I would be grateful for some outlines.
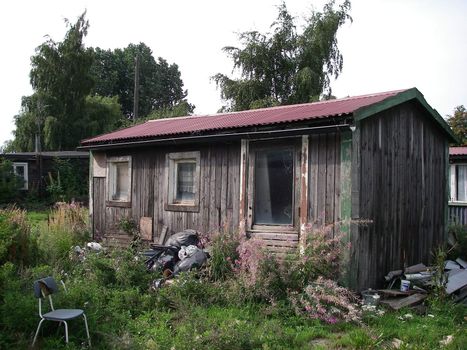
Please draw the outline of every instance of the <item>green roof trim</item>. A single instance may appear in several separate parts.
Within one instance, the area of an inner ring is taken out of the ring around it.
[[[417,100],[422,105],[435,121],[445,132],[449,137],[452,142],[458,142],[456,137],[449,126],[439,113],[427,103],[422,93],[417,88],[411,88],[386,99],[382,101],[369,106],[360,108],[353,113],[355,121],[360,121],[385,110],[411,100]]]

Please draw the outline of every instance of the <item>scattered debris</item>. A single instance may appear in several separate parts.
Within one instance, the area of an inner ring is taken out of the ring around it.
[[[194,269],[199,268],[204,265],[208,258],[208,253],[199,247],[200,243],[197,231],[188,229],[174,234],[167,239],[165,245],[157,244],[151,244],[151,249],[144,252],[143,254],[146,258],[145,263],[148,271],[163,271],[163,278],[154,280],[151,284],[151,289],[158,289],[168,284],[172,283],[174,277],[181,272],[185,272]]]
[[[463,270],[458,269],[458,270],[451,270],[449,274],[448,281],[446,285],[446,290],[447,294],[451,294],[467,285],[467,270],[465,269],[461,269]],[[455,273],[451,273],[454,272],[455,271]]]
[[[404,307],[414,306],[415,305],[423,301],[427,296],[426,294],[416,293],[418,294],[414,294],[407,297],[382,300],[381,303],[385,305],[388,305],[391,309],[396,310],[398,310]]]
[[[467,269],[467,262],[460,258],[457,258],[456,260],[456,264],[457,262],[463,269]]]
[[[449,335],[445,337],[438,343],[442,346],[446,346],[448,345],[453,341],[454,337],[453,335]]]
[[[96,242],[90,242],[86,244],[86,246],[89,250],[96,251],[101,251],[103,248],[101,244]]]
[[[394,338],[391,343],[391,345],[394,349],[398,349],[402,347],[405,343],[401,340],[397,338]]]
[[[396,309],[406,306],[417,305],[420,301],[421,296],[409,298],[409,296],[416,295],[423,295],[427,294],[429,289],[440,285],[444,286],[445,290],[448,295],[452,295],[455,302],[467,304],[467,262],[460,258],[454,260],[446,260],[444,263],[444,273],[440,276],[435,274],[436,269],[433,267],[428,267],[422,263],[407,267],[403,270],[397,270],[391,271],[384,277],[388,284],[388,288],[378,290],[382,297],[381,303]]]
[[[366,305],[376,306],[378,305],[380,300],[380,296],[378,293],[378,291],[371,289],[367,289],[369,290],[362,291],[361,293],[363,300],[363,304]]]

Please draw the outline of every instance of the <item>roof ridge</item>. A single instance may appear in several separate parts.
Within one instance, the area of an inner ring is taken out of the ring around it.
[[[409,90],[410,89],[398,89],[400,90],[395,90],[383,92],[367,94],[364,95],[350,96],[328,100],[287,105],[274,106],[262,108],[239,111],[209,114],[194,115],[175,117],[154,119],[146,121],[151,123],[155,122],[167,120],[196,119],[194,118],[207,118],[217,116],[222,116],[233,115],[241,113],[251,113],[261,111],[268,111],[272,110],[296,108],[302,106],[317,105],[330,103],[334,103],[338,101],[354,100],[358,99],[374,97],[375,96],[388,95],[398,93]]]

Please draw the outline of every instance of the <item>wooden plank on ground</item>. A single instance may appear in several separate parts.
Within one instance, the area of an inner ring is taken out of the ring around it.
[[[407,297],[392,299],[386,300],[382,300],[381,303],[387,305],[394,310],[398,310],[402,308],[415,305],[419,303],[424,300],[428,296],[425,294],[416,293],[418,294],[414,294]]]

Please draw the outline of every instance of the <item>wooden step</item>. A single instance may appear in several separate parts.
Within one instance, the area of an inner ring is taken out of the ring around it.
[[[295,253],[299,245],[299,237],[297,233],[268,232],[251,232],[250,234],[252,238],[256,238],[264,242],[268,250],[278,257],[284,257],[290,254]]]
[[[108,234],[103,237],[103,244],[110,247],[128,248],[129,247],[132,240],[132,237],[128,235],[116,234]]]

